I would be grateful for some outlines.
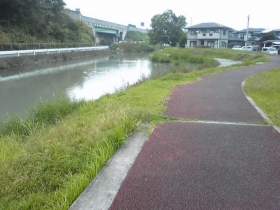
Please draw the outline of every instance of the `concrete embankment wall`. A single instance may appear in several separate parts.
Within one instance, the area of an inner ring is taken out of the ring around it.
[[[16,68],[22,66],[27,66],[41,63],[62,62],[74,59],[87,57],[92,58],[100,56],[109,55],[111,54],[111,51],[108,49],[105,50],[87,51],[68,52],[49,54],[25,55],[24,55],[16,57],[8,57],[0,58],[0,69],[7,69]]]

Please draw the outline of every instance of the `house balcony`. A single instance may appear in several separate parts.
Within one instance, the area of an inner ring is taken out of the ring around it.
[[[197,39],[219,39],[220,37],[220,33],[201,33],[197,34]]]

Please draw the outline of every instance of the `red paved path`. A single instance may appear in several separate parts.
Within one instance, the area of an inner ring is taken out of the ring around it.
[[[157,126],[141,151],[123,183],[110,209],[208,209],[222,209],[241,210],[255,209],[272,210],[280,209],[280,134],[271,127],[263,125],[257,126],[252,122],[263,122],[262,118],[249,103],[244,96],[241,89],[241,82],[252,73],[263,71],[280,65],[280,57],[273,57],[269,64],[246,67],[206,77],[197,83],[176,87],[172,96],[168,103],[166,115],[183,119],[193,119],[234,122],[247,122],[252,123],[247,125],[236,124],[212,123],[168,122]]]

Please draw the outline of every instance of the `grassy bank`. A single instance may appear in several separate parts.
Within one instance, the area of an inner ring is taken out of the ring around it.
[[[257,104],[267,115],[272,121],[275,125],[280,126],[280,68],[277,68],[272,70],[260,73],[252,76],[247,79],[244,88],[245,91]]]
[[[216,49],[218,50],[209,49],[195,48],[187,49],[165,48],[165,49],[155,52],[151,59],[153,62],[168,63],[181,64],[186,62],[189,63],[196,63],[203,64],[200,68],[207,68],[217,64],[217,61],[213,60],[213,58],[220,58],[233,60],[237,60],[241,59],[248,54],[248,52],[224,49]],[[260,53],[250,52],[250,57],[249,57],[243,61],[242,65],[250,65],[254,63],[261,62],[266,62],[270,60]]]
[[[84,102],[71,102],[64,97],[57,102],[43,103],[31,112],[30,116],[23,122],[17,119],[1,126],[0,141],[0,209],[67,209],[124,141],[130,133],[136,131],[139,124],[146,122],[153,124],[161,123],[166,118],[162,114],[165,109],[165,103],[171,93],[174,86],[197,81],[201,75],[217,73],[230,67],[216,68],[217,64],[214,60],[204,57],[204,53],[211,54],[211,50],[191,50],[172,48],[167,48],[159,52],[163,55],[168,53],[170,62],[174,64],[171,70],[162,76],[146,80],[125,90],[121,90],[114,94],[105,96],[96,101]],[[201,65],[208,62],[208,68],[193,71],[186,67],[186,62],[201,60]],[[229,51],[212,50],[216,57],[224,58],[226,52],[230,58],[237,59],[245,55]],[[187,60],[183,59],[186,52],[190,55]],[[262,58],[258,58],[249,61],[252,63]]]
[[[120,52],[127,53],[144,52],[152,52],[156,50],[156,48],[155,46],[151,46],[145,43],[139,43],[127,42],[123,42],[125,43],[112,44],[110,45],[110,49],[117,53]]]

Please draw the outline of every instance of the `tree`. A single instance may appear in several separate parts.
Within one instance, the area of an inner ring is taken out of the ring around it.
[[[63,13],[63,10],[65,5],[64,0],[0,0],[0,22],[1,30],[11,35],[11,40],[14,40],[22,42],[30,42],[31,38],[44,41],[75,42],[81,42],[92,43],[94,40],[94,36],[92,30],[85,23],[71,19],[67,14]]]
[[[179,46],[183,48],[184,48],[187,41],[187,34],[186,36],[185,34],[181,36],[179,40]]]
[[[267,33],[263,33],[261,39],[259,41],[260,45],[263,46],[263,43],[261,43],[267,40],[275,40],[275,35],[273,31]]]
[[[178,16],[178,17],[174,14],[172,10],[168,10],[162,14],[155,15],[151,20],[151,28],[153,28],[148,31],[148,34],[150,38],[150,44],[168,44],[172,46],[176,46],[180,38],[184,33],[183,29],[186,25],[186,18],[183,16]]]
[[[57,14],[61,12],[64,8],[65,4],[66,5],[63,0],[46,0],[46,3],[50,5],[51,5],[51,12],[56,15]]]

